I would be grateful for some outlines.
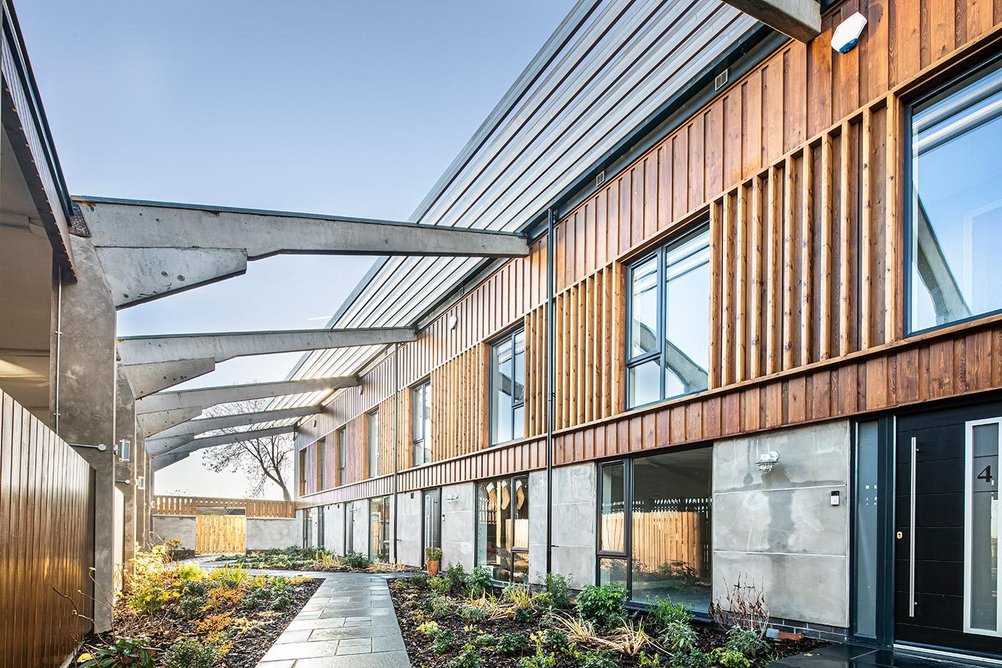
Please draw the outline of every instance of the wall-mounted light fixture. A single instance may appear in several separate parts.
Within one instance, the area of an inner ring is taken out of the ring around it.
[[[857,12],[852,15],[840,23],[833,31],[831,39],[832,48],[841,54],[845,54],[855,48],[859,41],[861,34],[867,23],[867,20],[863,14]]]
[[[448,322],[448,330],[453,331],[456,329],[458,322],[457,316],[454,313],[449,315]]]
[[[131,441],[127,439],[122,439],[119,443],[117,448],[117,452],[121,460],[126,462],[130,461],[131,455]]]
[[[69,443],[68,446],[76,448],[82,448],[95,449],[101,452],[107,451],[108,447],[106,444],[89,444]]]
[[[780,458],[779,452],[774,451],[770,451],[761,454],[756,462],[756,466],[763,474],[767,474],[771,472]]]

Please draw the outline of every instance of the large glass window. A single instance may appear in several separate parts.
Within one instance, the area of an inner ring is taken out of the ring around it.
[[[598,579],[600,583],[619,582],[627,587],[634,602],[647,603],[658,597],[666,597],[700,611],[707,611],[711,598],[711,487],[712,449],[704,447],[609,463],[601,465],[599,504],[600,523],[599,530]]]
[[[369,477],[371,478],[379,476],[379,410],[368,413],[367,420],[367,425],[368,457]]]
[[[524,330],[519,330],[492,346],[491,365],[491,444],[503,443],[525,437],[525,335]]]
[[[706,389],[708,384],[709,310],[709,230],[704,226],[638,262],[629,269],[629,313],[627,365],[628,406],[633,407]]]
[[[417,466],[429,463],[431,459],[430,433],[431,429],[430,390],[430,382],[425,382],[415,387],[412,391],[412,436],[414,465]]]
[[[370,534],[369,554],[370,558],[377,561],[385,562],[389,561],[389,532],[390,510],[390,496],[384,496],[371,499],[369,503],[370,519]]]
[[[347,447],[347,440],[346,427],[343,427],[336,432],[338,456],[338,476],[337,485],[344,485],[346,481]]]
[[[527,582],[528,574],[529,522],[529,499],[528,476],[518,476],[513,478],[502,478],[479,482],[477,486],[477,565],[490,568],[496,580],[504,581]]]
[[[1002,309],[1002,270],[997,259],[1002,255],[1002,140],[1002,63],[996,63],[915,105],[912,110],[911,147],[909,326],[910,331],[923,330]]]

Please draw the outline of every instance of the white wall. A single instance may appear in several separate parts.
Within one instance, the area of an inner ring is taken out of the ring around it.
[[[475,507],[475,483],[464,483],[442,487],[442,569],[453,563],[458,563],[468,570],[474,567]]]
[[[421,552],[422,546],[423,508],[423,493],[418,491],[400,493],[397,498],[397,510],[398,514],[397,529],[397,563],[413,566],[421,566],[423,561]]]
[[[297,518],[250,518],[246,519],[246,551],[257,550],[278,549],[302,545],[302,520]]]

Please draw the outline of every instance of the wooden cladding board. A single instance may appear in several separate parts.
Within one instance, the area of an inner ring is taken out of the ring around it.
[[[294,503],[290,502],[275,500],[202,497],[155,495],[154,500],[153,515],[195,516],[198,508],[243,508],[247,517],[262,517],[285,518],[294,517],[295,513]]]
[[[195,553],[199,555],[212,554],[242,554],[246,552],[246,517],[241,515],[221,515],[200,514],[196,516],[196,542]]]
[[[488,402],[490,385],[489,370],[489,348],[485,345],[480,345],[466,351],[433,371],[430,378],[431,396],[431,422],[432,462],[476,452],[489,438]]]
[[[751,431],[824,418],[823,412],[805,418],[801,381],[783,380],[793,371],[831,362],[837,368],[869,350],[880,360],[887,345],[902,342],[904,103],[897,93],[918,90],[964,48],[966,54],[1000,37],[1002,3],[996,0],[847,0],[825,14],[821,35],[809,44],[787,43],[561,219],[554,230],[556,376],[553,411],[564,463],[631,452],[654,440],[669,445],[737,433],[723,430],[724,423]],[[529,257],[510,261],[423,328],[416,342],[400,346],[399,376],[402,389],[431,374],[433,391],[432,459],[450,466],[405,473],[409,480],[442,480],[440,471],[460,472],[457,457],[479,462],[488,449],[486,429],[466,423],[490,388],[485,367],[466,375],[471,359],[499,333],[521,321],[526,327],[528,437],[545,433],[546,239],[539,239]],[[710,393],[641,412],[625,412],[626,263],[706,216],[711,225]],[[300,437],[307,442],[392,396],[392,355],[372,367],[374,395],[361,401],[353,389],[339,393],[322,428],[304,429]],[[839,56],[829,46],[832,28],[858,10],[869,19],[858,48]],[[829,417],[859,414],[835,395],[833,370],[811,381],[812,405],[825,406],[823,391],[831,392]],[[399,445],[401,471],[410,468],[409,392],[401,390]],[[476,444],[467,435],[478,430],[484,434]]]
[[[58,667],[75,650],[77,642],[89,633],[93,591],[89,570],[93,564],[93,476],[91,466],[43,424],[6,394],[0,393],[0,574],[0,667]]]

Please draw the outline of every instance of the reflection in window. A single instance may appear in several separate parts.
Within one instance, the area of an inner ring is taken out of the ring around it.
[[[599,582],[622,582],[630,590],[632,600],[644,603],[663,596],[686,604],[695,610],[706,611],[711,598],[710,545],[712,451],[709,447],[678,451],[603,465],[601,469]]]
[[[707,389],[708,383],[709,300],[709,230],[704,227],[663,248],[630,268],[630,314],[627,370],[628,402],[631,407]]]
[[[371,558],[377,561],[385,562],[389,561],[389,531],[390,509],[390,496],[384,496],[370,499],[370,535],[369,554]]]
[[[1002,153],[997,148],[1002,145],[1002,65],[995,64],[914,107],[912,118],[912,189],[910,201],[910,331],[916,331],[945,324],[1002,309],[1002,293],[997,287],[1002,278],[997,259],[1002,253]]]
[[[524,437],[525,433],[525,337],[524,330],[518,330],[493,346],[491,356],[491,444],[503,443]]]
[[[430,382],[426,382],[412,389],[412,436],[414,465],[419,466],[431,462],[430,432],[431,428],[430,395]]]
[[[477,565],[490,568],[495,579],[504,581],[526,582],[528,577],[529,519],[529,492],[527,475],[511,478],[501,478],[477,483]]]

